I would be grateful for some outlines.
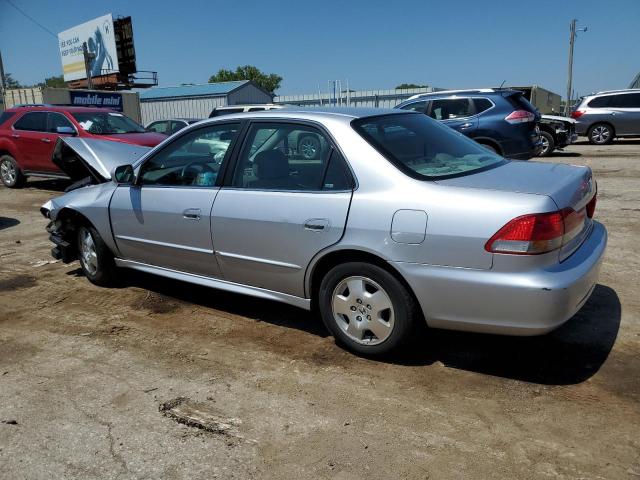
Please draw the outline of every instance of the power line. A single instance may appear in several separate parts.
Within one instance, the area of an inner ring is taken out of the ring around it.
[[[57,35],[47,28],[24,11],[16,5],[10,0],[5,0],[6,2],[25,17],[34,23],[42,29],[57,39],[58,37]]]

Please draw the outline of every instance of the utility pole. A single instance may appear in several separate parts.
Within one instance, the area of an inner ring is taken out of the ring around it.
[[[576,30],[577,19],[572,19],[570,26],[570,33],[569,52],[568,73],[567,94],[565,108],[565,115],[569,116],[570,112],[570,108],[572,95],[573,57],[575,39],[577,36],[577,31],[584,32],[588,31],[586,27]]]
[[[87,79],[87,85],[89,91],[93,89],[92,77],[91,72],[91,66],[92,60],[94,60],[96,56],[95,53],[89,52],[87,46],[87,42],[83,42],[82,49],[83,47],[83,54]]]
[[[5,98],[5,74],[4,69],[1,52],[0,53],[0,111],[4,110]]]

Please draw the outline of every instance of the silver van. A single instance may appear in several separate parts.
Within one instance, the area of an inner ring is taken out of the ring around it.
[[[577,121],[576,128],[576,134],[588,137],[591,144],[601,145],[611,143],[615,137],[625,137],[640,136],[640,89],[629,89],[625,90],[605,91],[582,98],[570,115]]]

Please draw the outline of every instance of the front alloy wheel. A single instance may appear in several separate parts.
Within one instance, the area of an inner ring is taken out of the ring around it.
[[[88,280],[97,285],[102,286],[110,286],[115,283],[117,272],[112,252],[104,242],[96,229],[91,226],[80,226],[77,230],[77,250],[81,268]]]
[[[321,148],[320,141],[318,137],[314,135],[307,135],[300,139],[298,146],[298,150],[302,157],[307,160],[317,159],[319,155]]]

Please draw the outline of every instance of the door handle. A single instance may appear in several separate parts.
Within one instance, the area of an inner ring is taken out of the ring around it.
[[[466,129],[472,127],[473,124],[471,123],[464,123],[466,124],[462,124],[460,128],[462,129]]]
[[[313,231],[321,231],[328,227],[329,223],[328,219],[309,219],[305,221],[304,226],[305,229]]]
[[[11,137],[16,138],[20,138],[20,135],[15,133],[11,135],[13,136]]]
[[[183,211],[183,218],[192,220],[196,220],[199,221],[201,216],[201,210],[197,208],[189,208]]]
[[[50,143],[51,141],[50,139],[46,138],[41,138],[40,140],[45,143]]]

